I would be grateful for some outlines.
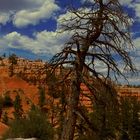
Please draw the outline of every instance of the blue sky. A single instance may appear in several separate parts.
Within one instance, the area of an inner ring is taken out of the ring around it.
[[[49,59],[51,56],[60,51],[64,43],[68,38],[68,33],[58,34],[57,32],[61,23],[61,18],[67,16],[66,7],[70,4],[70,0],[0,0],[0,54],[6,53],[7,55],[13,53],[17,54],[19,56],[28,58],[33,59],[41,58],[42,59]],[[140,71],[140,0],[120,0],[120,2],[123,6],[125,10],[133,19],[133,23],[131,28],[131,32],[134,44],[136,48],[135,49],[133,55],[134,62],[138,70]],[[135,83],[140,84],[140,78],[137,77],[129,79]],[[78,6],[83,0],[71,0],[73,4]]]

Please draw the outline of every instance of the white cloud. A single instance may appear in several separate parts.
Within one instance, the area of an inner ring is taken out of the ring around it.
[[[4,25],[10,20],[10,14],[6,13],[0,13],[0,23]]]
[[[119,0],[119,1],[122,5],[129,6],[130,6],[130,4],[134,1],[132,0]]]
[[[140,60],[140,37],[138,38],[137,38],[132,42],[134,42],[135,50],[135,55],[134,62],[136,63],[137,69],[139,69],[140,72],[140,62],[139,64]]]
[[[61,14],[57,20],[58,29],[54,32],[50,32],[46,30],[39,32],[34,33],[34,38],[31,38],[27,36],[21,34],[15,31],[8,34],[0,38],[0,48],[4,47],[9,49],[12,48],[30,51],[35,54],[49,54],[53,55],[60,51],[66,41],[69,37],[69,35],[66,31],[61,34],[57,33],[57,31],[58,31],[63,18],[67,18],[68,20],[72,15],[72,17],[74,16],[67,12],[66,14],[62,15]],[[14,16],[13,22],[15,26],[20,27],[25,26],[29,24],[33,24],[33,25],[37,24],[40,20],[49,18],[53,16],[54,11],[58,10],[60,8],[55,4],[54,0],[30,0],[36,2],[38,6],[35,6],[35,8],[23,8],[17,11],[16,12]],[[9,19],[10,15],[8,14],[1,14],[0,21],[0,23],[6,24],[6,22],[10,20]],[[139,41],[140,43],[140,38],[134,39],[134,43],[137,49],[137,56],[140,56],[140,48]],[[100,72],[105,73],[106,71],[106,67],[99,63],[98,62],[97,66]],[[140,69],[140,57],[136,57],[133,62],[137,65],[135,66]],[[132,1],[130,0],[126,0],[124,1],[120,1],[124,4],[128,4]],[[139,13],[138,14],[139,5],[136,9],[138,15]],[[135,78],[134,78],[137,83],[140,80]],[[132,81],[132,78],[129,79]]]
[[[2,38],[0,40],[0,46],[2,46],[2,45],[7,48],[14,48],[24,50],[30,51],[35,54],[49,54],[53,55],[59,52],[62,47],[63,47],[64,43],[69,36],[69,34],[65,32],[61,34],[54,32],[49,32],[45,30],[44,31],[35,33],[34,35],[34,39],[32,38],[30,38],[24,35],[19,34],[21,33],[13,32],[6,35]]]
[[[123,5],[127,5],[127,6],[133,2],[133,0],[117,0]],[[83,3],[87,1],[88,2],[95,3],[95,1],[93,0],[81,0],[82,4]],[[103,0],[103,2],[109,2],[111,0]]]
[[[136,17],[140,18],[140,3],[135,3],[133,6],[133,7],[135,11]]]
[[[51,17],[55,11],[59,10],[59,8],[54,2],[54,0],[46,0],[42,5],[42,6],[37,9],[31,10],[27,9],[29,10],[22,10],[16,13],[13,21],[14,25],[18,26],[16,27],[21,27],[31,24],[36,25],[39,21],[43,19],[47,19]]]
[[[9,0],[3,0],[1,1],[0,2],[0,23],[5,24],[10,20],[11,20],[16,27],[21,27],[26,26],[30,24],[34,25],[38,24],[41,20],[45,20],[50,18],[54,16],[54,13],[60,9],[58,5],[55,2],[55,0],[23,0],[19,2],[19,0],[14,0],[13,3]],[[13,16],[12,17],[12,18],[9,17]],[[3,7],[5,8],[2,8]]]
[[[140,1],[138,0],[121,0],[120,2],[121,4],[130,8],[134,10],[135,11],[135,15],[136,16],[132,18],[134,18],[136,20],[135,18],[136,17],[137,18],[140,22]]]
[[[140,37],[139,37],[135,39],[133,41],[135,47],[140,50]]]

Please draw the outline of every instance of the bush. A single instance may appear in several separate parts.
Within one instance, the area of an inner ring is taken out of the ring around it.
[[[13,103],[14,107],[14,112],[13,112],[15,119],[18,119],[22,117],[23,113],[22,105],[21,102],[22,102],[21,98],[19,94],[17,94]]]
[[[11,123],[10,128],[7,133],[3,136],[3,139],[19,137],[28,138],[34,137],[39,139],[40,140],[52,140],[53,138],[53,130],[50,124],[47,120],[46,118],[47,118],[45,114],[41,114],[43,113],[41,112],[40,111],[36,109],[37,110],[33,110],[29,112],[27,117],[26,118],[22,118],[18,119],[15,120]]]
[[[44,108],[43,107],[46,103],[45,90],[46,89],[42,87],[38,87],[39,91],[39,103],[38,104],[40,108]]]
[[[8,107],[12,107],[13,106],[13,102],[9,94],[10,94],[10,91],[7,91],[5,92],[3,98],[1,95],[0,98],[0,106],[1,108]]]
[[[9,121],[8,117],[8,113],[7,112],[4,112],[3,116],[2,114],[2,122],[7,125],[8,123],[8,119]]]
[[[12,107],[13,106],[13,102],[10,96],[8,94],[4,96],[3,102],[3,106],[6,107]]]

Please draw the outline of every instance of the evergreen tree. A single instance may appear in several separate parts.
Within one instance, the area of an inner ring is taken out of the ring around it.
[[[140,138],[140,118],[139,114],[140,110],[140,102],[137,97],[122,97],[120,101],[121,105],[121,118],[122,124],[119,124],[123,127],[121,128],[122,130],[122,135],[121,140],[130,140],[128,139],[139,140]]]
[[[19,94],[17,94],[13,103],[14,107],[14,115],[15,119],[17,119],[22,118],[23,112],[22,106],[22,102]]]
[[[39,103],[38,104],[41,109],[46,103],[45,89],[45,88],[41,86],[37,89],[39,89]]]
[[[13,54],[9,56],[9,61],[10,65],[9,68],[10,76],[13,76],[14,74],[14,65],[18,64],[17,63],[17,56],[14,54]]]
[[[9,118],[8,117],[8,113],[5,111],[2,117],[2,122],[6,124],[8,124]]]
[[[3,139],[5,140],[5,139],[21,137],[24,138],[32,138],[32,137],[36,138],[40,140],[53,140],[54,132],[54,131],[51,124],[50,124],[48,120],[48,116],[45,115],[47,114],[42,113],[42,112],[39,108],[35,107],[36,108],[32,108],[26,115],[26,117],[19,118],[11,121],[12,122],[8,125],[10,126],[7,132],[4,134]]]
[[[3,99],[0,95],[0,118],[1,120],[3,109]]]

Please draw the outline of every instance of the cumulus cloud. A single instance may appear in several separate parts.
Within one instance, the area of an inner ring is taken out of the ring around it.
[[[138,0],[118,0],[121,5],[127,7],[132,8],[135,12],[135,16],[139,18],[140,18],[140,1]],[[96,1],[92,0],[81,0],[82,3],[86,1],[88,1],[93,3]],[[104,0],[104,2],[108,1],[107,2],[111,0]]]
[[[117,0],[123,5],[128,5],[132,3],[134,1],[132,0]],[[96,1],[92,0],[81,0],[82,3],[87,2],[95,3],[94,2]],[[103,2],[109,2],[111,0],[103,0]]]
[[[30,24],[35,25],[41,21],[39,20],[48,19],[54,16],[54,12],[55,12],[60,9],[58,5],[55,2],[55,0],[11,0],[1,0],[0,3],[0,23],[5,24],[6,24],[7,21],[12,20],[13,24],[17,27],[21,27],[26,26]],[[13,16],[12,17],[12,18],[9,17]],[[6,16],[3,16],[4,15]]]
[[[140,3],[135,3],[133,6],[133,7],[135,11],[136,17],[140,18]],[[140,19],[139,18],[139,20],[140,20]]]
[[[140,37],[137,37],[137,38],[133,40],[134,44],[135,47],[140,50]]]
[[[128,6],[132,6],[130,4],[134,1],[132,0],[119,0],[119,2],[123,5]]]
[[[133,17],[136,21],[136,17],[139,22],[140,20],[140,1],[138,0],[121,0],[120,2],[121,4],[130,8],[134,10],[135,14],[135,17]]]
[[[31,24],[35,25],[42,19],[47,19],[51,17],[54,11],[60,10],[59,9],[59,7],[55,4],[53,0],[46,0],[43,4],[42,6],[37,9],[31,10],[27,9],[29,10],[22,10],[16,13],[16,15],[15,15],[13,23],[18,27],[26,26],[27,25]]]
[[[4,25],[10,20],[10,14],[8,13],[0,13],[0,23]]]
[[[40,54],[49,55],[47,54],[53,55],[60,51],[64,44],[69,38],[69,34],[67,32],[63,32],[62,34],[57,33],[58,30],[59,32],[61,21],[62,23],[63,18],[70,18],[74,15],[71,15],[68,11],[66,14],[60,15],[58,19],[57,20],[57,30],[53,32],[54,31],[51,32],[46,30],[39,32],[34,33],[34,38],[29,37],[25,35],[23,35],[15,31],[8,34],[0,38],[0,49],[4,47],[7,49],[13,49],[26,50],[31,52],[35,54]],[[40,20],[45,19],[51,18],[53,15],[53,13],[59,9],[58,5],[56,4],[54,0],[20,0],[20,3],[21,1],[24,3],[17,5],[19,1],[19,0],[13,0],[12,3],[11,2],[11,0],[1,0],[0,3],[0,9],[2,4],[6,7],[6,2],[10,2],[11,4],[11,7],[0,10],[0,23],[5,24],[6,24],[7,21],[12,20],[15,26],[20,27],[26,26],[30,24],[36,25],[35,24],[39,23]],[[135,63],[137,68],[140,69],[140,48],[139,41],[140,43],[140,38],[134,39],[134,43],[137,49],[137,55],[135,55],[134,62]],[[106,68],[102,63],[98,63],[96,67],[98,68],[101,73],[105,73],[106,72]],[[133,1],[131,0],[124,0],[126,1],[121,0],[122,5],[127,5]],[[135,6],[136,15],[140,17],[139,12],[139,5],[133,5],[133,7]],[[137,83],[139,81],[138,77],[134,78]],[[10,19],[12,14],[13,19]],[[132,78],[130,78],[130,81],[132,81]]]
[[[2,45],[9,49],[12,48],[24,50],[30,51],[35,54],[48,54],[53,55],[58,52],[59,52],[62,47],[63,47],[64,43],[69,37],[68,33],[64,32],[63,34],[60,34],[56,32],[49,32],[45,30],[44,31],[35,33],[34,35],[34,39],[21,34],[17,32],[12,32],[4,36],[0,40],[0,46],[2,46]]]
[[[140,62],[139,64],[140,60],[140,37],[137,38],[133,40],[135,48],[135,56],[134,61],[136,62],[137,68],[137,70],[138,68],[140,72]]]

